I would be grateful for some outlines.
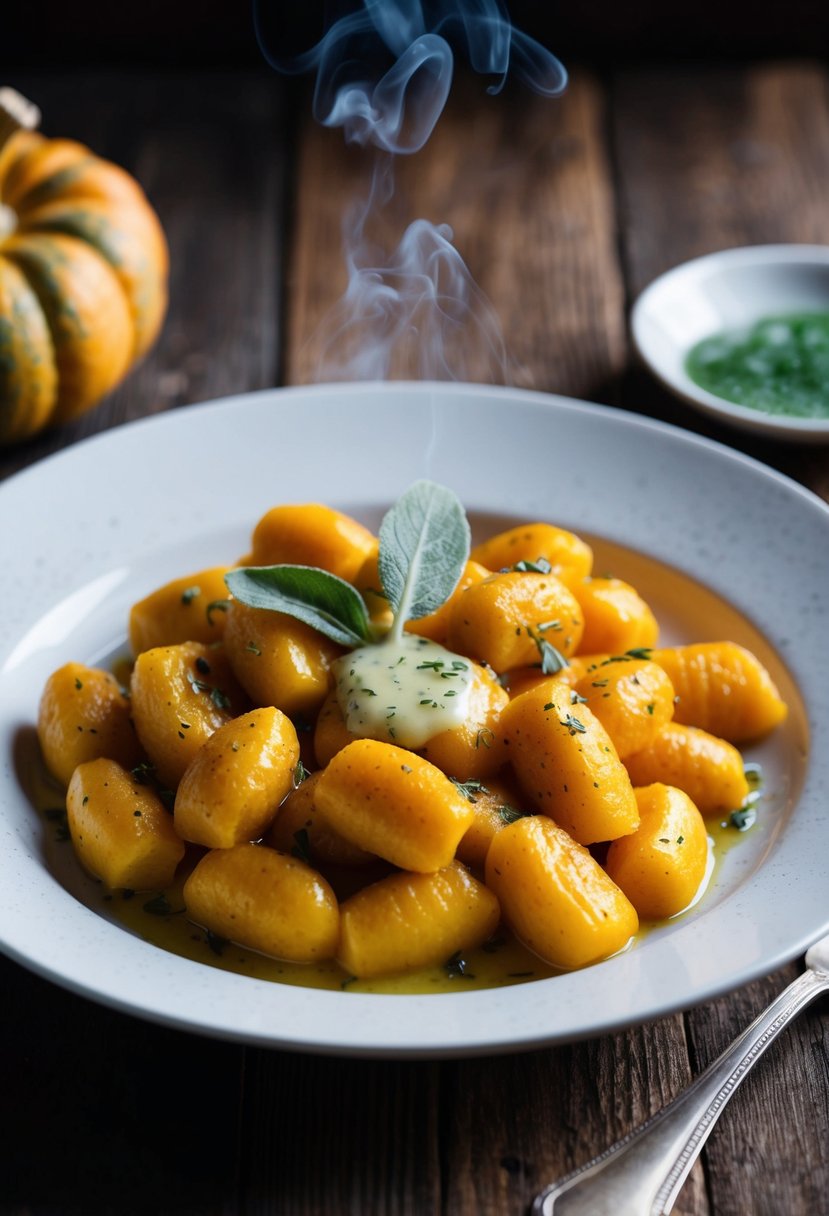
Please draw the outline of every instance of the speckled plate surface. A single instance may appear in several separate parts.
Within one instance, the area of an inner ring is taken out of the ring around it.
[[[343,1054],[429,1056],[509,1051],[603,1033],[703,1001],[780,966],[829,929],[826,859],[829,854],[829,651],[825,643],[829,602],[829,508],[795,484],[729,449],[633,415],[543,394],[470,386],[387,384],[275,390],[188,408],[109,432],[44,461],[0,486],[0,567],[3,571],[3,623],[0,652],[0,948],[51,980],[118,1009],[196,1032],[272,1046]],[[239,557],[257,518],[275,502],[326,501],[374,524],[411,481],[424,475],[452,487],[465,503],[477,534],[523,519],[548,519],[580,531],[596,542],[598,571],[608,568],[639,586],[663,623],[663,640],[709,640],[727,635],[754,648],[767,663],[792,708],[784,728],[746,754],[762,764],[766,780],[758,824],[723,855],[706,896],[690,913],[646,934],[629,952],[581,972],[509,988],[419,996],[385,996],[295,988],[227,973],[167,953],[106,920],[74,894],[49,860],[44,825],[27,798],[20,757],[35,720],[40,689],[49,672],[68,660],[97,663],[123,645],[128,605],[170,577]]]

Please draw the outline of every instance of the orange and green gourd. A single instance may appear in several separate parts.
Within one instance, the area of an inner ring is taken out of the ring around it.
[[[73,420],[108,394],[152,345],[160,330],[167,307],[168,250],[160,222],[140,187],[127,172],[72,140],[47,138],[33,130],[40,118],[37,109],[10,89],[0,89],[0,446],[27,439],[48,426]]]

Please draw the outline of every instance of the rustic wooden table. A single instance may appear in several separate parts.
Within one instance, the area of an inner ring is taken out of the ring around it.
[[[708,1005],[606,1038],[505,1058],[413,1063],[314,1058],[205,1040],[124,1017],[73,995],[2,959],[1,1211],[19,1216],[237,1213],[288,1216],[519,1216],[540,1186],[585,1161],[671,1099],[797,973],[800,963]],[[522,369],[522,383],[656,416],[752,453],[829,499],[829,449],[778,446],[716,428],[676,402],[633,365],[626,323],[628,304],[655,275],[686,258],[728,246],[779,241],[829,242],[829,76],[820,63],[767,63],[709,68],[618,69],[606,77],[576,68],[565,97],[548,102],[514,88],[493,99],[479,83],[461,84],[427,148],[398,169],[403,211],[452,224],[459,249],[500,316],[509,350]],[[365,191],[366,161],[311,121],[307,97],[264,69],[242,75],[33,77],[8,80],[41,104],[47,133],[72,134],[136,173],[160,212],[172,250],[171,308],[163,336],[146,362],[101,408],[74,425],[0,457],[6,475],[109,426],[226,394],[309,379],[308,337],[344,287],[339,230],[343,202]],[[829,1011],[824,1003],[807,1012],[762,1061],[718,1124],[675,1209],[686,1216],[800,1216],[829,1213]]]

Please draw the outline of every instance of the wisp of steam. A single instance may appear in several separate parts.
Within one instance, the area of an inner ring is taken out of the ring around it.
[[[394,252],[382,255],[368,238],[367,227],[374,210],[388,203],[394,191],[394,155],[415,153],[425,145],[445,106],[452,83],[455,47],[464,54],[475,71],[495,78],[487,91],[497,94],[511,72],[540,94],[552,97],[563,92],[568,77],[560,62],[534,39],[513,28],[502,0],[363,0],[359,8],[334,22],[318,45],[286,62],[268,52],[258,9],[268,0],[256,0],[254,10],[260,45],[268,61],[281,72],[316,72],[314,115],[323,125],[342,128],[347,142],[375,149],[372,177],[366,199],[345,215],[343,233],[348,286],[340,302],[322,321],[314,340],[318,352],[316,378],[321,381],[388,379],[399,375],[422,379],[484,379],[494,382],[510,382],[509,364],[498,319],[454,245],[450,227],[419,218],[409,225]]]

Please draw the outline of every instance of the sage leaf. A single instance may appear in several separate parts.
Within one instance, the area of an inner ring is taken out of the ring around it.
[[[367,608],[358,591],[344,580],[326,571],[313,567],[282,564],[266,567],[245,567],[229,571],[224,580],[235,598],[252,607],[269,609],[287,614],[305,623],[341,645],[355,647],[374,640]]]
[[[418,619],[436,610],[448,599],[458,584],[470,552],[470,530],[463,507],[452,491],[429,481],[415,482],[385,515],[379,531],[379,571],[383,589],[395,615],[395,632],[399,634],[405,621]]]

